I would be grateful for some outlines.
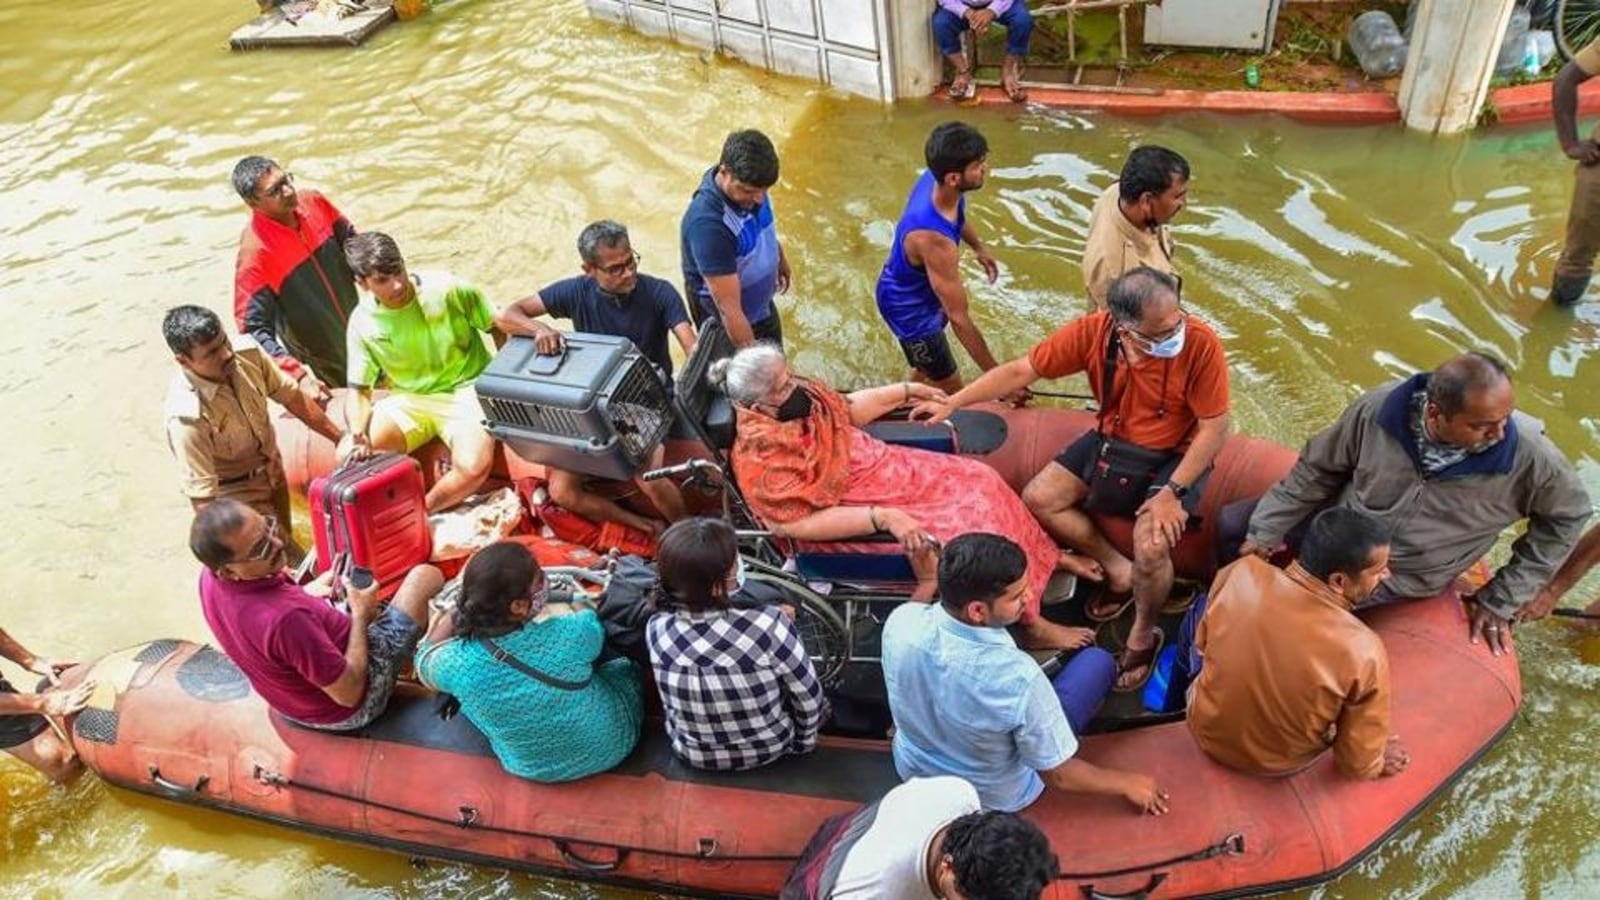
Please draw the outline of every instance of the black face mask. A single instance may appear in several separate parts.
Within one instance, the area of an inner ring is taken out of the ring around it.
[[[796,387],[781,405],[776,410],[775,418],[781,422],[788,422],[807,417],[812,410],[813,400],[808,391],[801,387]]]

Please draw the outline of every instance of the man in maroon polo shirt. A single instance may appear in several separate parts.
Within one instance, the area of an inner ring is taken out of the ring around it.
[[[344,243],[356,231],[343,214],[318,192],[296,188],[292,175],[264,156],[248,156],[236,163],[231,182],[253,214],[242,232],[236,265],[234,313],[240,332],[253,338],[291,378],[323,400],[329,387],[344,387],[346,382],[346,324],[359,299],[344,253]]]

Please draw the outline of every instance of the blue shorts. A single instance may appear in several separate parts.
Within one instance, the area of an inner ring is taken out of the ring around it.
[[[28,743],[49,727],[48,721],[42,716],[35,714],[0,715],[0,749],[8,749]],[[0,677],[0,693],[9,694],[20,693],[4,679]]]

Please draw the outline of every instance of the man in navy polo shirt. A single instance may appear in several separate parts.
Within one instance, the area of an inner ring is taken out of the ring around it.
[[[638,272],[639,255],[633,251],[627,229],[616,221],[602,220],[585,227],[577,242],[583,274],[549,284],[534,295],[512,303],[496,316],[496,327],[507,334],[531,336],[542,354],[560,353],[563,343],[560,332],[536,318],[545,315],[572,320],[577,331],[628,338],[659,368],[669,385],[674,368],[666,339],[670,331],[687,357],[696,341],[679,292],[669,282]],[[661,523],[633,512],[588,489],[581,474],[549,469],[550,494],[556,503],[591,520],[619,522],[652,533],[662,530]],[[670,479],[636,483],[663,516],[673,522],[686,515],[681,495]],[[660,467],[662,450],[658,448],[647,468]]]
[[[774,302],[775,294],[788,292],[791,271],[778,238],[768,190],[779,178],[779,160],[771,141],[758,130],[733,131],[725,141],[719,163],[706,172],[681,222],[682,262],[687,292],[696,324],[706,318],[718,319],[737,348],[759,340],[782,345],[782,325]]]

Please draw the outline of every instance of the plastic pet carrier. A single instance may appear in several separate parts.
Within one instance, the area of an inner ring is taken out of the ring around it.
[[[511,337],[476,382],[476,390],[491,433],[524,459],[564,470],[618,480],[630,479],[648,460],[672,426],[671,402],[659,373],[627,338],[573,332],[564,336],[564,349],[559,355],[539,355],[532,337]]]

